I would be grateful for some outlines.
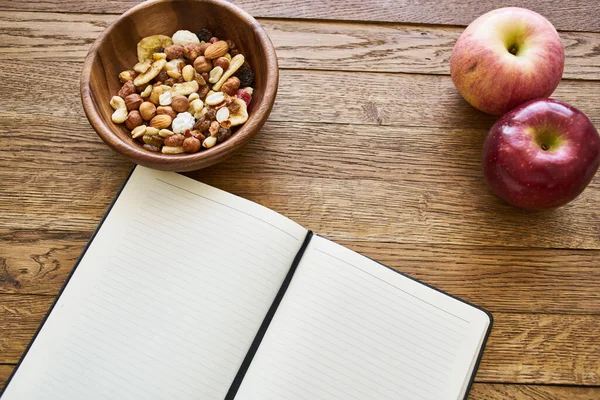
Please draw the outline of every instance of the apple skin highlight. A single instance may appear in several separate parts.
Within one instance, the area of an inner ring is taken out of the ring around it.
[[[516,7],[509,7],[495,10],[481,16],[471,23],[457,40],[451,55],[450,66],[451,77],[459,93],[474,107],[489,114],[500,115],[529,100],[537,98],[548,97],[554,92],[562,77],[564,66],[564,51],[562,43],[554,26],[542,16],[530,10]]]
[[[577,109],[569,105],[553,99],[537,99],[528,102],[503,116],[491,129],[484,143],[482,163],[485,181],[496,195],[513,205],[528,210],[542,210],[556,208],[569,202],[581,194],[592,179],[600,165],[600,136],[587,116]]]

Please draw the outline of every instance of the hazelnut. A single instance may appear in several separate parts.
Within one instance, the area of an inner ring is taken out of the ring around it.
[[[125,70],[127,71],[122,71],[119,75],[119,79],[121,83],[124,83],[128,81],[133,81],[133,80],[137,75],[137,73],[133,70]]]
[[[187,97],[181,95],[177,95],[172,98],[171,102],[171,106],[174,111],[179,113],[187,110],[189,106],[189,101]]]
[[[148,101],[142,103],[139,107],[139,111],[141,116],[143,120],[148,121],[152,119],[156,114],[156,106],[152,103]]]
[[[227,58],[223,57],[220,57],[213,61],[213,65],[214,67],[218,66],[222,68],[225,72],[229,68],[230,62]]]
[[[140,114],[137,110],[132,110],[134,111],[130,111],[125,121],[125,125],[127,129],[132,130],[138,126],[142,125],[144,123]]]
[[[164,138],[164,145],[167,146],[175,147],[182,146],[184,142],[185,138],[184,135],[180,134],[175,134],[168,137]]]
[[[159,106],[156,110],[156,115],[167,115],[171,117],[172,119],[176,118],[177,114],[171,106]]]
[[[154,128],[160,129],[164,129],[169,127],[171,124],[172,120],[171,116],[167,115],[155,115],[150,122],[150,126]]]
[[[126,81],[121,88],[118,93],[118,96],[124,99],[129,95],[135,93],[136,93],[136,88],[133,82],[134,81]]]
[[[205,50],[209,47],[211,43],[201,43],[199,48],[200,52],[200,55],[204,55]]]
[[[193,65],[195,70],[200,73],[207,72],[211,70],[212,68],[212,62],[204,57],[202,56],[198,56],[194,61]]]
[[[200,50],[200,44],[191,42],[186,44],[183,48],[183,53],[185,57],[186,58],[193,61],[194,60],[202,54]]]
[[[232,76],[225,81],[221,87],[221,91],[232,96],[233,96],[240,86],[240,81],[237,77],[233,76]]]
[[[199,151],[201,146],[201,141],[196,138],[192,136],[187,138],[183,141],[183,148],[186,153],[194,153]]]
[[[129,111],[133,110],[137,110],[144,101],[140,95],[136,93],[128,95],[125,99],[124,98],[126,106]]]
[[[177,59],[182,58],[184,54],[184,47],[178,44],[174,44],[165,48],[164,52],[169,60]]]

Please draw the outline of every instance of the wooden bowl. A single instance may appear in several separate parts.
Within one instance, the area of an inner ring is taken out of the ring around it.
[[[272,109],[278,86],[278,65],[275,50],[265,31],[254,18],[239,8],[225,1],[217,0],[150,0],[134,7],[123,14],[100,35],[91,48],[84,62],[80,86],[82,101],[87,118],[102,140],[115,150],[138,164],[152,168],[171,171],[189,171],[207,167],[223,160],[245,145],[262,127]],[[248,108],[249,118],[227,141],[193,154],[170,155],[148,151],[132,139],[130,132],[123,126],[110,121],[113,110],[109,103],[112,96],[116,95],[122,85],[117,77],[121,71],[130,69],[137,61],[137,42],[144,37],[157,34],[172,35],[176,30],[185,29],[194,32],[204,27],[208,28],[219,38],[233,40],[255,73],[253,98]]]

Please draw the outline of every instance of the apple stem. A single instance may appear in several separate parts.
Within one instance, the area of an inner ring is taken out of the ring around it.
[[[509,52],[514,55],[516,55],[518,51],[518,49],[516,45],[514,45],[509,48]]]
[[[541,147],[541,148],[543,151],[547,151],[549,148],[546,144],[542,144]]]

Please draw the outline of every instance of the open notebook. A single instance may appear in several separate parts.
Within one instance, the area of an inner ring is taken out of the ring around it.
[[[155,171],[139,166],[135,168],[100,225],[3,392],[1,400],[86,399],[235,399],[239,400],[286,399],[461,399],[466,397],[491,327],[491,314],[394,271],[311,232],[269,209],[174,173]]]

